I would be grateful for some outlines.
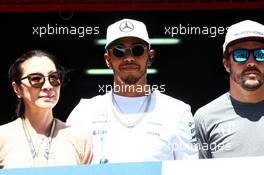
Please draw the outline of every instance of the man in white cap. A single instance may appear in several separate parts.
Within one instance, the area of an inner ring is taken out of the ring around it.
[[[195,120],[198,143],[199,143],[199,154],[200,158],[214,158],[231,157],[254,156],[264,156],[264,139],[263,135],[264,129],[264,47],[264,26],[261,24],[250,20],[246,20],[230,26],[227,32],[223,46],[223,54],[224,52],[223,64],[226,71],[229,75],[229,80],[230,90],[224,94],[198,110],[195,114]]]
[[[139,21],[128,19],[123,19],[109,26],[107,30],[105,61],[108,67],[113,70],[114,76],[114,87],[112,91],[103,95],[99,95],[91,99],[82,99],[78,105],[70,115],[67,121],[73,125],[82,125],[93,133],[93,143],[94,163],[104,163],[154,161],[184,159],[198,159],[198,151],[197,142],[195,136],[194,121],[191,113],[190,106],[183,102],[163,94],[157,90],[152,90],[151,86],[147,84],[147,68],[151,65],[154,55],[154,51],[150,49],[150,44],[147,30],[145,24]]]

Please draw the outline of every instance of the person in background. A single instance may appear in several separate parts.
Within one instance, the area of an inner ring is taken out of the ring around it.
[[[9,78],[12,84],[13,89],[17,96],[19,102],[17,106],[16,113],[17,119],[9,123],[0,126],[0,166],[3,168],[8,168],[48,166],[88,164],[92,161],[92,144],[91,135],[88,134],[84,135],[79,130],[69,126],[58,119],[54,118],[52,110],[59,100],[60,94],[60,89],[63,82],[64,72],[63,67],[59,65],[57,60],[53,55],[41,50],[32,50],[27,52],[17,59],[9,68]]]
[[[109,26],[107,30],[107,43],[105,47],[106,51],[104,57],[107,67],[113,70],[113,90],[103,95],[99,95],[91,99],[82,99],[72,112],[67,120],[71,124],[84,128],[93,134],[94,154],[93,163],[135,162],[186,159],[198,159],[198,151],[196,143],[194,124],[190,106],[181,101],[166,95],[155,89],[150,86],[147,81],[147,68],[151,66],[154,56],[154,50],[150,49],[150,43],[147,30],[145,24],[139,21],[131,19],[123,19]]]
[[[198,110],[194,115],[197,135],[199,146],[199,154],[200,158],[242,157],[247,156],[264,156],[264,148],[262,144],[264,143],[264,138],[262,133],[264,132],[264,77],[264,25],[254,21],[249,20],[245,20],[230,26],[227,32],[223,46],[223,64],[226,71],[229,75],[229,83],[230,87],[229,91]]]

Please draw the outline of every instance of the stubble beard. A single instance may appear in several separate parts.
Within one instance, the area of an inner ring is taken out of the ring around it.
[[[146,74],[146,69],[141,71],[140,70],[140,75],[138,76],[133,75],[129,75],[125,76],[125,77],[121,75],[121,73],[118,74],[120,80],[125,84],[129,85],[133,85],[137,84],[142,77]]]
[[[244,89],[248,91],[254,91],[258,89],[263,85],[264,80],[264,76],[262,73],[259,77],[251,78],[247,76],[242,73],[238,74],[234,74],[231,69],[230,74],[232,79]]]
[[[122,81],[126,84],[130,85],[134,85],[138,83],[141,78],[145,75],[146,71],[143,72],[138,76],[129,75],[125,77],[120,76],[122,77],[120,77]]]

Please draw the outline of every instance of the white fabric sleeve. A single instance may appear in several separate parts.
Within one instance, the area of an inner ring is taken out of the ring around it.
[[[198,152],[198,148],[195,131],[194,119],[190,109],[190,108],[189,104],[188,107],[184,111],[180,122],[179,123],[178,128],[179,134],[177,139],[179,140],[174,144],[174,149],[175,159],[179,160],[180,159],[199,159]]]
[[[202,121],[202,117],[203,115],[199,110],[195,113],[194,118],[196,131],[196,135],[198,143],[199,149],[199,158],[201,159],[212,158],[211,152],[210,151],[208,147],[208,142],[206,136],[207,131],[205,124],[203,119]]]
[[[5,143],[2,139],[2,138],[1,136],[0,144],[0,169],[4,168],[4,167],[3,160],[4,162],[3,148]],[[1,135],[2,135],[2,133],[0,134]]]
[[[80,101],[73,110],[70,114],[66,121],[66,123],[70,124],[71,125],[75,125],[79,126],[87,124],[88,116],[89,118],[91,106],[90,99],[81,99]]]

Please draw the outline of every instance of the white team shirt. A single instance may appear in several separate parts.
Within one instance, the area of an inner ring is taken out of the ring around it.
[[[72,112],[67,120],[68,123],[75,125],[93,134],[93,163],[99,163],[101,159],[107,159],[109,163],[126,162],[157,161],[183,159],[198,159],[198,150],[196,142],[193,117],[190,110],[190,106],[178,100],[163,94],[156,90],[151,95],[147,111],[145,111],[148,101],[147,96],[139,97],[127,97],[114,95],[114,101],[112,91],[104,95],[99,95],[90,99],[82,99]],[[127,122],[135,123],[135,127],[129,128],[123,124]]]

